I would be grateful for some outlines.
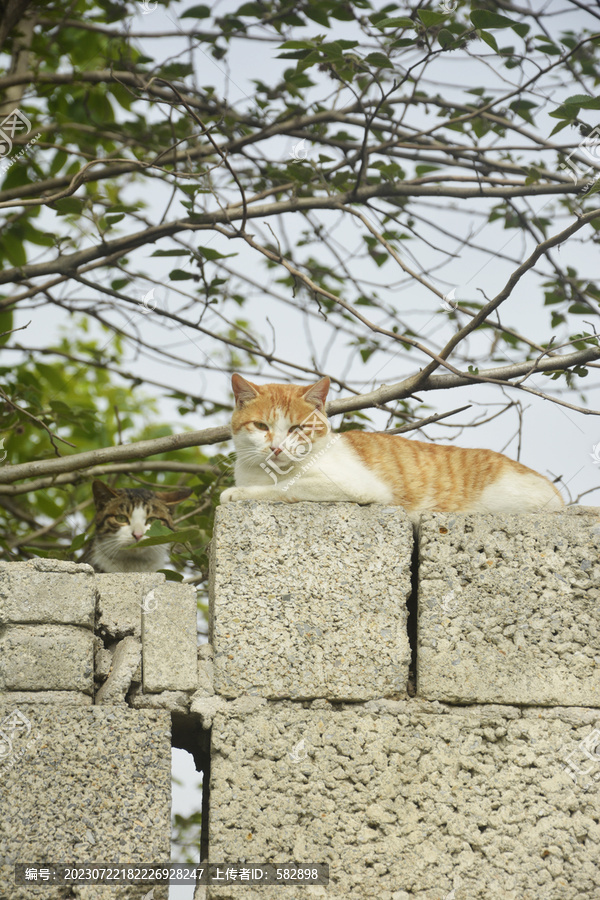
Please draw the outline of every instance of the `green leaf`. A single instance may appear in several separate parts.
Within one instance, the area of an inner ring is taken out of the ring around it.
[[[189,280],[194,277],[192,273],[179,269],[173,269],[169,274],[169,279],[172,281],[178,281]]]
[[[327,42],[320,45],[320,49],[327,58],[337,61],[343,61],[343,49],[340,43],[336,41],[333,42]]]
[[[49,406],[55,414],[67,415],[71,414],[72,410],[71,406],[59,400],[54,399],[49,401]]]
[[[32,226],[30,226],[30,223],[25,224],[26,231],[25,232],[26,240],[32,243],[43,246],[54,246],[55,242],[55,237],[52,233],[39,231]]]
[[[419,9],[417,12],[421,21],[426,28],[439,25],[447,19],[447,14],[439,13],[426,9]]]
[[[550,117],[555,118],[572,120],[576,117],[579,110],[579,106],[568,106],[562,105],[548,114]]]
[[[327,13],[313,6],[308,6],[303,9],[304,14],[310,19],[327,28],[330,26],[328,15]]]
[[[578,113],[581,108],[590,109],[600,109],[600,98],[589,97],[585,96],[585,101],[575,99],[585,95],[575,95],[563,103],[555,110],[549,113],[549,116],[555,118],[566,118],[572,120],[576,118]]]
[[[471,12],[470,17],[473,24],[477,29],[485,29],[489,28],[500,29],[509,27],[513,27],[516,23],[509,18],[487,10],[477,9]]]
[[[84,206],[83,202],[72,197],[66,197],[56,201],[52,204],[59,215],[75,214],[80,215]]]
[[[343,21],[351,21],[354,19],[355,15],[354,11],[350,8],[350,4],[347,5],[342,3],[333,3],[332,7],[329,11],[329,15],[333,18]],[[369,4],[355,2],[354,6],[362,6],[364,7]]]
[[[171,250],[157,250],[152,253],[150,257],[167,257],[182,256],[189,255],[190,251],[185,249],[173,249]]]
[[[158,572],[165,575],[165,581],[179,582],[183,581],[183,576],[181,573],[170,570],[160,569],[159,568]]]
[[[279,45],[278,49],[282,50],[287,49],[313,49],[315,46],[315,42],[307,40],[289,40]]]
[[[396,17],[392,18],[386,18],[377,22],[375,26],[379,29],[388,27],[401,28],[409,28],[415,26],[415,22],[411,19],[407,17]]]
[[[419,177],[431,172],[435,171],[439,171],[439,166],[426,164],[422,164],[415,167],[415,172]]]
[[[163,526],[158,523],[154,523],[146,534],[150,535],[150,531],[155,533],[151,536],[145,537],[132,547],[127,549],[134,551],[139,547],[145,547],[173,543],[184,543],[201,539],[201,530],[197,527],[191,527],[174,532]]]
[[[238,255],[237,253],[227,254],[223,254],[211,248],[203,247],[198,245],[198,250],[203,257],[208,260],[224,259],[225,258],[234,257]]]
[[[536,52],[540,52],[549,55],[555,55],[553,56],[561,55],[562,51],[561,48],[551,43],[550,43],[535,47]]]
[[[27,261],[26,252],[22,241],[10,233],[4,235],[2,244],[5,255],[11,264],[16,267],[25,265]]]
[[[597,179],[589,190],[585,191],[587,197],[588,196],[589,196],[600,191],[600,178],[598,181]]]
[[[566,99],[562,101],[564,105],[576,105],[579,107],[583,106],[587,101],[595,99],[586,94],[575,94]]]
[[[488,32],[479,30],[478,33],[479,37],[494,50],[498,53],[499,49],[497,43],[493,35]]]
[[[289,60],[297,59],[298,60],[306,60],[311,53],[315,54],[315,60],[319,60],[320,57],[317,51],[313,51],[306,49],[301,49],[288,52],[278,54],[276,58],[280,59]]]
[[[62,168],[69,158],[67,153],[62,150],[58,150],[54,156],[48,173],[52,176],[56,175],[58,171]]]
[[[249,2],[242,5],[236,12],[236,16],[258,16],[260,17],[263,11],[259,3],[253,3]]]
[[[5,333],[10,331],[13,326],[13,310],[7,310],[0,312],[0,335],[5,335],[0,338],[0,345],[4,344],[10,339],[10,335]]]
[[[86,541],[87,535],[83,533],[76,536],[69,547],[67,552],[72,553],[80,550]]]
[[[530,110],[537,108],[537,104],[530,101],[519,99],[510,104],[510,108],[518,115],[530,124],[534,125],[534,122],[530,114]]]
[[[571,123],[567,120],[562,120],[564,121],[559,122],[553,129],[550,135],[551,136],[560,131],[566,127]]]
[[[369,54],[364,61],[379,68],[393,68],[392,64],[387,56],[381,53],[375,52]]]
[[[415,45],[417,38],[416,36],[413,38],[401,38],[394,41],[389,45],[389,49],[403,48],[408,46]]]
[[[204,5],[198,5],[193,7],[192,7],[187,10],[179,15],[179,18],[194,18],[201,19],[210,17],[211,12],[209,7]]]
[[[440,44],[444,49],[450,46],[454,43],[456,39],[454,35],[447,29],[442,29],[439,33],[437,37]]]
[[[530,26],[525,23],[513,23],[512,27],[514,32],[518,35],[523,38],[528,34],[530,30]]]

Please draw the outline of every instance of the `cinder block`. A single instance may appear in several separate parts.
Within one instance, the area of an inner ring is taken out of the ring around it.
[[[9,623],[64,624],[79,625],[92,628],[94,624],[96,597],[93,569],[89,566],[54,560],[39,559],[25,562],[0,562],[0,625]]]
[[[0,690],[33,691],[78,691],[88,694],[93,693],[93,633],[87,629],[66,625],[12,625],[0,630]]]
[[[143,611],[142,626],[142,644],[143,648],[142,667],[144,692],[196,690],[198,675],[197,652],[197,607],[196,592],[192,585],[165,582],[154,589],[152,600]]]
[[[130,635],[141,638],[141,626],[142,610],[153,606],[153,589],[165,584],[165,575],[159,574],[126,573],[128,574],[97,574],[95,580],[98,593],[98,609],[97,632],[104,637],[119,640]]]
[[[141,900],[147,896],[151,885],[40,887],[39,883],[17,887],[14,882],[14,863],[60,862],[77,865],[168,861],[170,853],[170,815],[171,781],[170,713],[162,711],[139,711],[115,707],[14,706],[4,698],[0,708],[0,732],[6,732],[11,744],[0,763],[0,897],[4,900],[28,900],[37,897],[65,900],[74,896],[96,900]],[[153,900],[166,900],[167,888],[156,888]]]
[[[356,700],[405,695],[410,654],[406,630],[413,528],[403,510],[375,505],[362,507],[351,503],[275,503],[244,501],[219,507],[212,541],[211,592],[211,637],[215,654],[215,692],[231,698],[249,692],[270,698],[324,698]]]
[[[193,700],[207,697],[211,697],[215,695],[214,684],[214,652],[211,644],[206,643],[198,646],[198,680]]]
[[[422,519],[419,540],[418,696],[460,703],[483,702],[600,707],[600,510],[584,514],[555,513],[550,515],[470,516],[431,514]]]
[[[141,643],[138,639],[132,636],[127,636],[117,643],[112,654],[111,665],[107,679],[96,694],[96,704],[120,704],[125,702],[126,695],[131,686],[134,674],[139,666],[142,652]]]
[[[66,691],[17,691],[3,692],[0,695],[0,703],[11,705],[18,707],[23,705],[38,704],[52,704],[56,703],[65,706],[75,705],[78,706],[88,706],[93,704],[93,697],[80,692]]]
[[[578,900],[600,896],[600,868],[597,788],[587,791],[568,776],[565,759],[594,729],[597,716],[592,710],[521,710],[515,707],[482,706],[450,708],[417,700],[303,708],[288,702],[273,702],[244,716],[218,711],[212,727],[211,803],[209,844],[211,861],[329,863],[331,884],[324,888],[274,887],[277,898],[325,897],[334,900],[399,900],[441,900],[452,895],[457,900]],[[209,887],[209,900],[232,900],[242,895],[240,887]],[[260,900],[270,889],[243,887],[244,900]],[[597,756],[594,771],[600,773],[600,760]]]
[[[184,691],[166,691],[155,693],[143,693],[140,685],[134,685],[128,697],[128,705],[135,709],[155,709],[168,710],[172,713],[176,713],[182,716],[189,716],[191,700],[189,693]],[[187,721],[191,728],[193,722],[193,717],[190,716]]]
[[[38,882],[35,888],[32,883],[19,886],[15,885],[15,867],[3,865],[0,861],[0,891],[4,886],[7,893],[0,893],[1,900],[36,900],[39,896],[46,900],[71,900],[75,897],[79,900],[168,900],[169,889],[167,885],[156,884],[153,889],[153,893],[149,894],[149,882],[144,882],[124,884],[102,885],[81,884],[73,887],[67,885],[59,886],[51,886]],[[105,860],[92,860],[101,864],[105,864]],[[82,868],[88,861],[87,859],[81,862]]]

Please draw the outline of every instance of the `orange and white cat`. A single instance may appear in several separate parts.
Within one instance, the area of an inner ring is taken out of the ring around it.
[[[392,435],[354,431],[337,434],[333,433],[324,411],[330,378],[324,378],[310,386],[272,384],[255,385],[234,373],[232,383],[236,404],[231,423],[236,452],[235,486],[221,493],[221,502],[252,499],[275,501],[348,501],[362,504],[377,503],[402,506],[416,524],[421,513],[429,511],[472,513],[520,513],[557,510],[564,505],[559,492],[550,481],[533,470],[495,451],[431,444]]]

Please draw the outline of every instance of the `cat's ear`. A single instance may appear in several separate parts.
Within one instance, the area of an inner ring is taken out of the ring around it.
[[[326,376],[318,381],[316,384],[312,385],[303,392],[302,397],[308,402],[314,404],[317,409],[323,410],[330,385],[330,378]]]
[[[170,492],[164,492],[157,493],[158,498],[164,503],[169,506],[175,505],[189,497],[192,493],[192,489],[185,488]]]
[[[256,398],[259,393],[257,387],[251,383],[247,381],[241,376],[236,373],[232,374],[232,388],[235,398],[236,406],[241,407],[246,403]]]
[[[102,508],[110,501],[119,495],[120,491],[116,491],[98,480],[94,480],[92,486],[92,490],[95,504],[98,509]]]

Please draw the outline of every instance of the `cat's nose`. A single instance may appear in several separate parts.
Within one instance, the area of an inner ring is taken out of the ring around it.
[[[271,447],[271,449],[275,456],[277,456],[282,452],[282,448],[280,447]]]
[[[133,533],[133,537],[134,537],[136,541],[138,541],[142,538],[144,533],[143,532],[135,531]]]

